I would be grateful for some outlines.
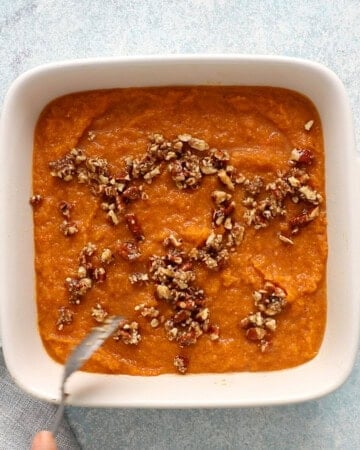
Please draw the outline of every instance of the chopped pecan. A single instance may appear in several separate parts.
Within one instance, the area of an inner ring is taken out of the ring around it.
[[[156,308],[152,306],[148,307],[144,304],[140,304],[135,306],[135,311],[140,312],[141,316],[146,318],[150,318],[151,319],[156,318],[160,315],[160,311]]]
[[[311,150],[310,149],[302,148],[294,148],[291,153],[290,160],[291,163],[296,164],[298,164],[296,163],[308,165],[312,163],[314,158],[314,156]]]
[[[185,357],[180,355],[176,355],[174,359],[174,365],[176,369],[177,369],[179,373],[184,374],[187,372],[188,368],[189,361],[188,358]]]
[[[255,176],[252,180],[249,179],[245,179],[243,183],[242,182],[244,188],[247,193],[254,197],[255,196],[259,194],[264,185],[263,179],[259,176]]]
[[[121,257],[126,260],[131,261],[138,259],[141,255],[140,250],[139,252],[138,244],[134,241],[128,241],[118,244],[117,249]]]
[[[286,244],[294,245],[294,241],[288,237],[279,232],[277,235],[278,235],[279,240],[285,243]]]
[[[173,296],[172,295],[171,291],[168,286],[160,284],[156,286],[156,294],[158,299],[163,300],[171,300]]]
[[[69,222],[66,220],[60,224],[60,230],[64,235],[65,236],[71,236],[77,233],[79,230],[77,225],[76,222]]]
[[[223,169],[225,168],[228,161],[229,161],[230,157],[228,152],[224,150],[214,148],[210,150],[210,158],[212,162],[212,165],[218,169],[218,170]]]
[[[309,202],[315,205],[317,205],[323,201],[322,196],[315,190],[306,184],[305,186],[303,186],[299,187],[298,191],[300,196],[300,198],[304,199]]]
[[[300,230],[298,229],[307,225],[317,217],[318,217],[319,213],[319,207],[314,207],[311,211],[305,210],[303,212],[296,216],[292,217],[289,221],[289,225],[292,231],[292,234],[295,234]]]
[[[81,299],[92,286],[92,280],[86,277],[81,279],[74,278],[68,277],[65,281],[66,286],[69,294],[69,299],[70,303],[80,304]]]
[[[104,268],[102,267],[96,267],[92,272],[92,278],[95,282],[100,283],[104,282],[106,279],[106,272]]]
[[[177,325],[178,324],[185,321],[190,318],[191,314],[192,313],[188,310],[182,309],[178,312],[172,317],[173,323]]]
[[[141,196],[141,192],[139,188],[135,186],[131,186],[126,189],[125,189],[123,193],[123,197],[128,201],[133,201],[139,199]]]
[[[29,200],[30,205],[34,207],[35,206],[37,206],[41,204],[43,200],[43,197],[39,194],[35,194],[31,196]]]
[[[262,340],[265,336],[267,331],[262,328],[258,327],[251,327],[253,328],[249,328],[246,332],[246,337],[250,340]]]
[[[72,148],[70,151],[71,158],[73,158],[76,165],[80,165],[82,162],[86,161],[87,158],[84,151],[82,149],[76,148]]]
[[[305,123],[304,128],[306,131],[310,131],[314,124],[314,120],[309,120],[309,121]]]
[[[159,175],[160,175],[160,166],[157,166],[150,170],[143,176],[144,180],[148,182],[149,183],[151,183],[153,178]]]
[[[182,157],[170,163],[168,167],[170,174],[176,185],[179,189],[183,189],[190,188],[194,189],[198,187],[202,178],[202,174],[200,170],[200,159],[196,155],[189,153],[184,153]]]
[[[82,249],[79,256],[79,260],[80,264],[85,264],[88,260],[88,259],[94,255],[97,250],[97,249],[96,245],[90,242],[88,242]]]
[[[138,345],[141,340],[141,336],[139,330],[139,326],[137,322],[130,322],[124,321],[119,327],[118,331],[114,334],[113,340],[120,341],[127,345]]]
[[[105,319],[108,315],[107,311],[104,309],[100,303],[97,303],[96,306],[91,309],[91,315],[94,319],[96,322],[100,323],[104,322]]]
[[[95,132],[91,130],[89,131],[88,132],[88,140],[90,141],[94,141],[94,140],[96,136]]]
[[[235,188],[233,183],[230,177],[224,169],[222,169],[218,172],[218,177],[219,179],[230,191],[234,191]]]
[[[157,328],[159,326],[160,322],[157,318],[153,318],[150,322],[150,326],[153,328]]]
[[[131,284],[142,283],[149,281],[149,278],[147,273],[136,272],[136,273],[131,274],[129,275],[129,279]]]
[[[227,242],[225,246],[230,247],[230,251],[234,251],[236,247],[240,245],[243,240],[244,237],[245,227],[240,224],[240,223],[236,222],[234,224],[233,222],[231,229],[227,235]]]
[[[132,233],[136,240],[141,241],[145,239],[142,229],[139,223],[135,214],[126,214],[124,217],[129,230]]]
[[[114,257],[111,250],[109,248],[105,248],[102,252],[100,258],[102,263],[109,264],[113,261]]]
[[[87,168],[90,172],[95,173],[98,175],[102,175],[105,177],[109,176],[108,175],[108,162],[106,159],[97,157],[92,157],[94,158],[87,158],[85,163]],[[107,179],[106,181],[105,185],[108,181]]]
[[[269,336],[271,339],[271,333],[275,332],[277,327],[277,323],[273,316],[278,315],[283,310],[286,305],[286,292],[280,287],[269,281],[266,281],[262,289],[253,292],[253,297],[257,312],[248,315],[240,321],[240,325],[246,332],[246,336],[249,340],[259,342],[259,348],[263,351],[268,349]]]
[[[200,162],[200,170],[202,174],[206,175],[210,175],[214,174],[218,172],[218,169],[215,164],[214,160],[210,157],[204,157],[206,158],[202,158]]]
[[[117,215],[116,214],[113,209],[110,209],[107,214],[107,217],[112,224],[116,226],[117,225],[119,224],[119,219]]]
[[[274,293],[270,293],[272,294],[262,296],[261,300],[255,303],[255,304],[259,310],[268,316],[273,316],[279,314],[284,308],[286,304],[286,299]]]
[[[61,201],[58,206],[60,212],[65,218],[69,220],[70,218],[70,212],[73,207],[74,206],[70,203],[65,201]]]
[[[58,330],[61,331],[64,327],[64,325],[67,325],[71,324],[73,320],[74,312],[70,309],[66,307],[60,307],[58,310],[58,318],[56,324]]]
[[[190,331],[185,331],[178,335],[177,339],[178,345],[179,343],[180,347],[185,347],[187,346],[194,345],[197,341],[196,331],[192,329],[188,330]]]
[[[215,227],[222,225],[225,219],[224,208],[221,208],[219,209],[214,210],[212,217],[212,222]]]
[[[179,136],[178,134],[178,139],[182,142],[186,143],[190,141],[192,138],[193,137],[189,134],[180,134]]]
[[[190,138],[188,142],[188,145],[193,149],[200,151],[208,150],[209,149],[209,145],[203,140],[196,138]]]
[[[209,329],[208,330],[209,336],[211,341],[214,341],[219,340],[220,332],[220,327],[217,325],[210,325]]]
[[[212,192],[211,196],[216,205],[220,205],[224,203],[226,203],[231,200],[232,196],[232,195],[220,190],[216,190]]]
[[[55,161],[51,161],[49,164],[50,172],[53,177],[58,177],[64,181],[68,182],[72,180],[76,172],[75,159],[71,154],[64,155],[66,156]]]
[[[173,233],[169,233],[171,234],[163,241],[163,244],[165,247],[172,246],[176,248],[178,248],[182,246],[182,239]]]
[[[81,279],[86,278],[88,275],[88,271],[86,267],[81,265],[78,268],[78,278]]]

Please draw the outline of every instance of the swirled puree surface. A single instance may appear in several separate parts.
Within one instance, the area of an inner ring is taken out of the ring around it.
[[[64,362],[71,349],[95,326],[114,314],[126,317],[117,331],[84,367],[87,371],[139,375],[155,375],[165,373],[184,373],[275,370],[299,365],[315,357],[322,341],[326,316],[326,270],[327,244],[324,187],[324,156],[321,123],[315,107],[309,100],[296,92],[269,87],[167,87],[121,89],[76,93],[54,100],[42,112],[35,131],[33,167],[33,195],[29,201],[34,209],[38,322],[41,336],[48,353],[57,361]]]

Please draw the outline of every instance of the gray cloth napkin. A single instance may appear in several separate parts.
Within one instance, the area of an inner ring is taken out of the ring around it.
[[[0,348],[0,450],[29,450],[33,435],[38,431],[47,429],[52,425],[57,406],[41,401],[37,400],[28,395],[14,384],[5,366],[2,352]],[[59,429],[57,437],[57,444],[59,449],[64,450],[77,450],[81,448],[77,442],[66,420],[64,419]]]

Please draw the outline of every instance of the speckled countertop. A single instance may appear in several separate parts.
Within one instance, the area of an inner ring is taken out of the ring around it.
[[[11,82],[22,72],[42,63],[70,58],[146,54],[183,53],[230,53],[275,54],[307,58],[323,63],[336,72],[345,84],[353,108],[357,139],[359,143],[360,107],[359,81],[360,41],[360,0],[257,0],[120,0],[61,0],[0,0],[0,104]],[[360,449],[360,358],[344,387],[325,398],[299,405],[267,408],[223,410],[120,410],[69,408],[67,415],[69,422],[84,449],[144,448],[149,449],[233,449],[238,448],[269,449]]]

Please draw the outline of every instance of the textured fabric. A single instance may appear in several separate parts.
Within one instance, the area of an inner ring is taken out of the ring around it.
[[[29,449],[33,435],[38,431],[46,429],[52,424],[56,410],[56,406],[36,400],[25,393],[14,384],[5,366],[2,353],[0,350],[0,450],[25,450]],[[80,448],[66,420],[64,420],[59,430],[57,438],[58,448],[62,450],[76,450]]]

